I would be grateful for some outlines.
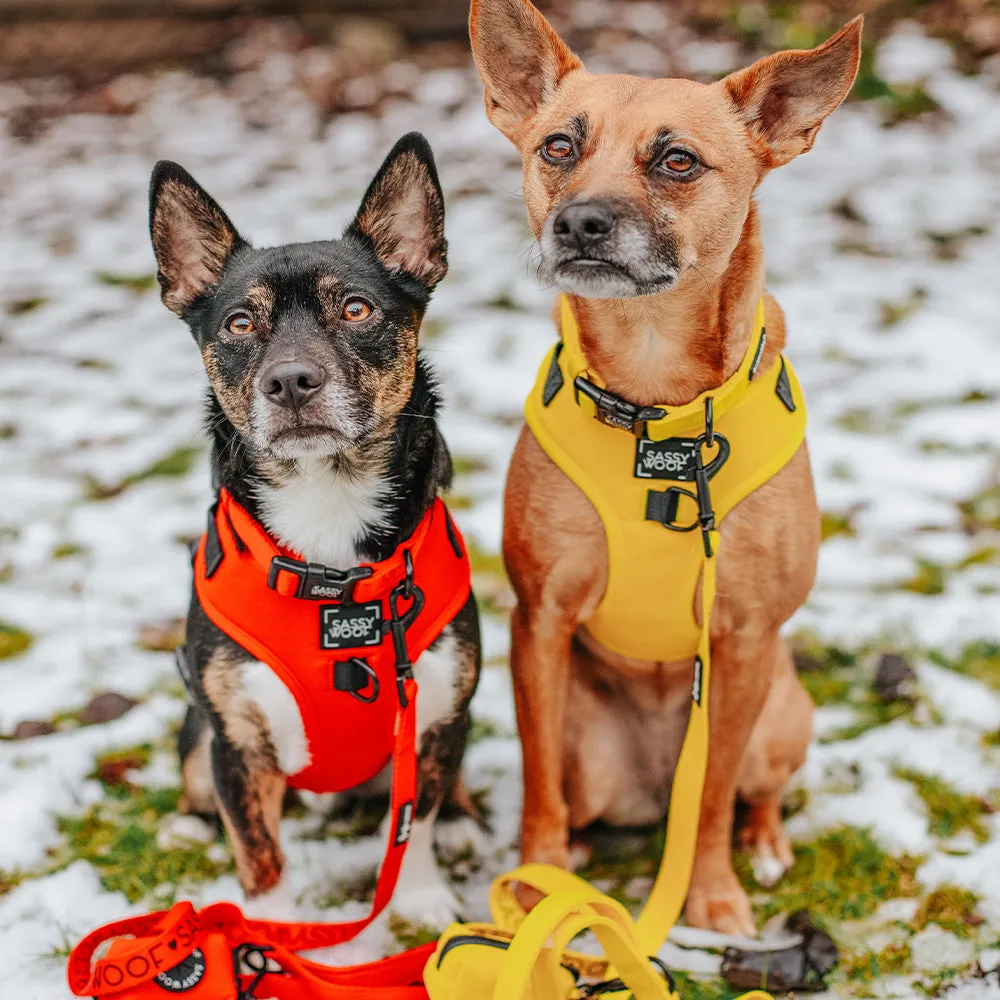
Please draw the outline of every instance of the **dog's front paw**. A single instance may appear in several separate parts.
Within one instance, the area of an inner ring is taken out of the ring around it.
[[[713,877],[711,881],[693,880],[688,894],[685,912],[688,923],[693,926],[713,930],[724,934],[753,937],[757,934],[749,898],[730,869],[724,875]]]
[[[443,880],[437,879],[425,884],[406,888],[396,893],[391,904],[391,910],[394,915],[417,927],[424,927],[437,931],[441,931],[460,918],[460,904],[456,896]]]
[[[740,837],[742,845],[751,851],[751,867],[757,883],[765,887],[773,886],[794,863],[795,859],[791,844],[784,830],[780,812],[780,803],[768,802],[752,807]]]

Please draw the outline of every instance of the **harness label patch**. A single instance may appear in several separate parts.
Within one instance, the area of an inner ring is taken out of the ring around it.
[[[155,977],[154,982],[164,990],[175,993],[187,992],[197,986],[205,975],[206,963],[204,956],[200,949],[195,949],[188,957],[170,969],[159,974]]]
[[[703,665],[700,656],[696,656],[694,662],[694,673],[692,687],[692,700],[696,705],[701,706],[702,702],[702,679]]]
[[[695,439],[683,438],[669,438],[661,441],[642,439],[637,440],[635,470],[634,474],[636,478],[661,479],[680,481],[693,481]]]
[[[666,480],[677,482],[693,482],[695,477],[695,449],[700,439],[675,437],[658,441],[642,438],[637,440],[636,447],[634,476],[638,478]],[[721,434],[715,433],[716,454],[705,466],[708,477],[712,478],[725,463],[731,451],[728,440]]]
[[[413,807],[413,802],[409,801],[401,805],[397,818],[394,836],[394,846],[399,846],[409,841],[412,829]]]
[[[320,649],[337,650],[379,645],[382,640],[382,618],[380,601],[366,604],[329,605],[320,605]]]

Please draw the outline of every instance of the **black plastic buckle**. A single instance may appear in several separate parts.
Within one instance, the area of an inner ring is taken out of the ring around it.
[[[589,1000],[607,993],[622,991],[628,988],[620,978],[576,987],[582,1000]],[[657,956],[649,956],[648,961],[659,971],[666,982],[671,993],[676,993],[676,983],[668,967]]]
[[[390,619],[383,627],[391,636],[394,645],[397,687],[400,704],[404,709],[409,705],[405,689],[405,681],[413,678],[413,665],[410,660],[406,642],[406,632],[423,608],[425,601],[423,591],[414,584],[414,574],[411,551],[408,549],[404,551],[405,578],[394,587],[389,596]],[[399,607],[400,599],[413,601],[405,612],[400,613]]]
[[[582,393],[594,402],[598,411],[598,419],[605,424],[637,433],[641,433],[642,427],[647,421],[660,419],[666,415],[666,411],[658,407],[638,406],[607,390],[601,389],[582,376],[577,376],[574,380],[574,387],[578,393]]]
[[[380,683],[375,671],[364,659],[353,657],[345,661],[337,661],[334,665],[334,690],[346,692],[361,702],[370,703],[376,701],[380,693]],[[365,693],[370,686],[370,691]]]
[[[269,567],[267,584],[270,589],[276,590],[279,571],[288,572],[298,577],[299,581],[294,597],[303,599],[351,601],[356,583],[371,576],[373,572],[372,567],[357,567],[347,570],[332,569],[321,564],[305,562],[281,556],[274,556]]]

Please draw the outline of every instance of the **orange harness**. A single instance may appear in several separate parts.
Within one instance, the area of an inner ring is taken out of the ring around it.
[[[272,669],[293,694],[303,721],[312,760],[288,781],[294,787],[325,793],[354,787],[374,777],[392,760],[391,827],[371,911],[366,918],[324,927],[323,947],[351,939],[369,925],[391,901],[409,838],[416,797],[416,686],[412,666],[469,599],[471,571],[465,546],[441,499],[434,502],[408,541],[384,561],[343,571],[300,561],[293,552],[278,547],[262,526],[223,489],[194,557],[195,590],[206,615],[223,632]]]
[[[292,787],[319,792],[333,792],[355,787],[377,775],[393,757],[393,733],[398,709],[407,707],[402,685],[412,677],[412,665],[463,607],[470,593],[470,566],[463,542],[442,501],[436,499],[412,535],[387,560],[342,571],[299,560],[295,554],[276,545],[264,528],[223,489],[195,556],[195,587],[200,603],[214,625],[271,668],[293,694],[303,721],[312,762],[287,780]]]

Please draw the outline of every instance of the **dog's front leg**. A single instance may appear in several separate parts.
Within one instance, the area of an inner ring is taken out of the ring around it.
[[[251,751],[236,746],[217,732],[212,744],[212,769],[218,805],[231,845],[240,882],[246,898],[248,915],[273,919],[296,919],[294,901],[287,879],[283,878],[285,862],[279,839],[279,827],[286,784],[285,776],[269,767]]]
[[[731,934],[755,935],[755,925],[748,897],[735,875],[732,863],[733,822],[738,773],[755,724],[765,703],[774,673],[773,668],[780,640],[776,633],[762,638],[736,632],[712,644],[712,665],[710,727],[710,751],[704,788],[694,869],[688,895],[686,913],[689,924]]]
[[[521,839],[522,861],[543,862],[566,868],[570,867],[568,813],[564,790],[564,723],[567,705],[571,657],[570,650],[575,623],[555,605],[543,602],[532,607],[520,603],[513,613],[511,663],[518,723],[522,742],[524,793]]]

